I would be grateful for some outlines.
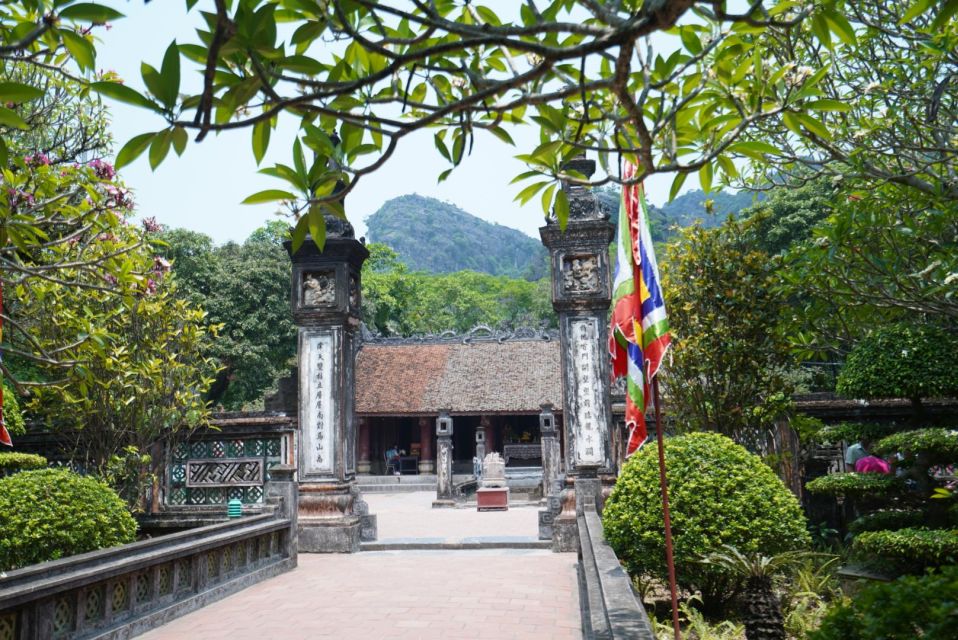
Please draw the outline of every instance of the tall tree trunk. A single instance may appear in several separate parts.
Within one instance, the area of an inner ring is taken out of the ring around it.
[[[746,636],[748,640],[786,640],[780,601],[773,591],[771,577],[750,577],[747,582],[743,595],[743,616],[746,629]]]

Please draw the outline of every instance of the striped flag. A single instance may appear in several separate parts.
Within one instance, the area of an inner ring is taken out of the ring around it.
[[[613,306],[609,342],[613,379],[626,376],[626,424],[629,430],[629,439],[626,456],[631,455],[645,441],[647,434],[645,416],[652,378],[656,375],[670,342],[669,326],[651,239],[648,217],[648,206],[642,184],[623,186],[617,230],[617,255],[615,276],[613,286]],[[624,180],[634,177],[636,167],[627,163],[622,176]]]

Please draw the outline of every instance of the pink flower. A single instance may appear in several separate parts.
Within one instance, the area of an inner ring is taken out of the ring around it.
[[[24,157],[24,161],[27,166],[46,166],[50,164],[50,160],[47,154],[42,153],[37,155],[28,155]]]
[[[118,282],[117,278],[112,274],[108,273],[107,273],[103,275],[103,279],[109,284],[112,285],[116,285]]]
[[[155,273],[162,274],[169,272],[171,266],[170,262],[161,256],[155,256],[154,259],[153,270]]]
[[[157,222],[155,217],[143,218],[142,223],[145,231],[149,233],[155,233],[161,231],[161,225]]]
[[[100,159],[96,159],[89,163],[90,167],[94,169],[95,173],[100,179],[111,180],[115,177],[116,173],[114,167],[110,164]]]

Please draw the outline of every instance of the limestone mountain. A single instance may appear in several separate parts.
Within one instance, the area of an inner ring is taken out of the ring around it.
[[[398,253],[400,260],[412,270],[436,273],[450,273],[463,270],[471,270],[495,275],[536,280],[548,274],[547,252],[540,242],[515,229],[485,221],[450,203],[416,194],[410,194],[391,199],[366,220],[368,241],[386,244]]]

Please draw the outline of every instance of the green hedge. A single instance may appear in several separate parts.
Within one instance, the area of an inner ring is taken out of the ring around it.
[[[864,439],[875,441],[894,433],[899,427],[891,423],[842,423],[837,425],[827,425],[818,432],[818,441],[835,444],[844,441],[848,443],[859,442]]]
[[[0,452],[0,476],[7,475],[13,472],[22,470],[41,469],[46,467],[48,463],[46,458],[39,455],[14,452]]]
[[[80,476],[66,469],[45,469],[34,471],[26,471],[0,479],[0,570],[8,570],[46,561],[130,542],[135,539],[136,523],[117,494],[105,484],[93,478]]]
[[[861,533],[854,539],[853,549],[858,553],[896,559],[908,565],[911,570],[919,570],[930,567],[935,567],[958,562],[958,529],[903,528],[895,531],[873,531]]]
[[[861,516],[849,524],[848,531],[857,534],[869,531],[896,530],[919,525],[923,523],[927,517],[924,512],[916,510],[883,510]]]
[[[955,640],[958,627],[958,566],[944,567],[940,572],[919,577],[907,576],[885,584],[875,584],[865,588],[849,603],[835,607],[827,614],[818,630],[809,633],[808,640],[950,640]]]
[[[922,454],[927,457],[928,464],[943,464],[958,462],[958,430],[952,430],[941,428],[927,428],[902,432],[883,438],[873,447],[873,451],[878,454],[892,454],[900,452],[910,456]]]
[[[768,555],[809,546],[811,542],[801,508],[796,498],[761,459],[724,436],[713,433],[692,433],[666,440],[666,449],[676,565],[679,582],[685,587],[701,589],[706,607],[717,611],[734,593],[736,585],[721,568],[700,563],[701,558],[730,544],[744,553],[760,553]],[[665,577],[663,526],[656,447],[651,445],[643,448],[626,463],[605,506],[603,517],[606,538],[631,574]]]
[[[9,387],[3,383],[3,411],[4,423],[10,434],[14,436],[21,435],[26,431],[24,418],[21,411],[17,394]]]
[[[893,475],[874,473],[861,473],[850,472],[831,474],[817,478],[807,483],[805,489],[811,493],[838,496],[860,497],[865,496],[885,495],[891,492],[898,491],[904,488],[904,483]]]

